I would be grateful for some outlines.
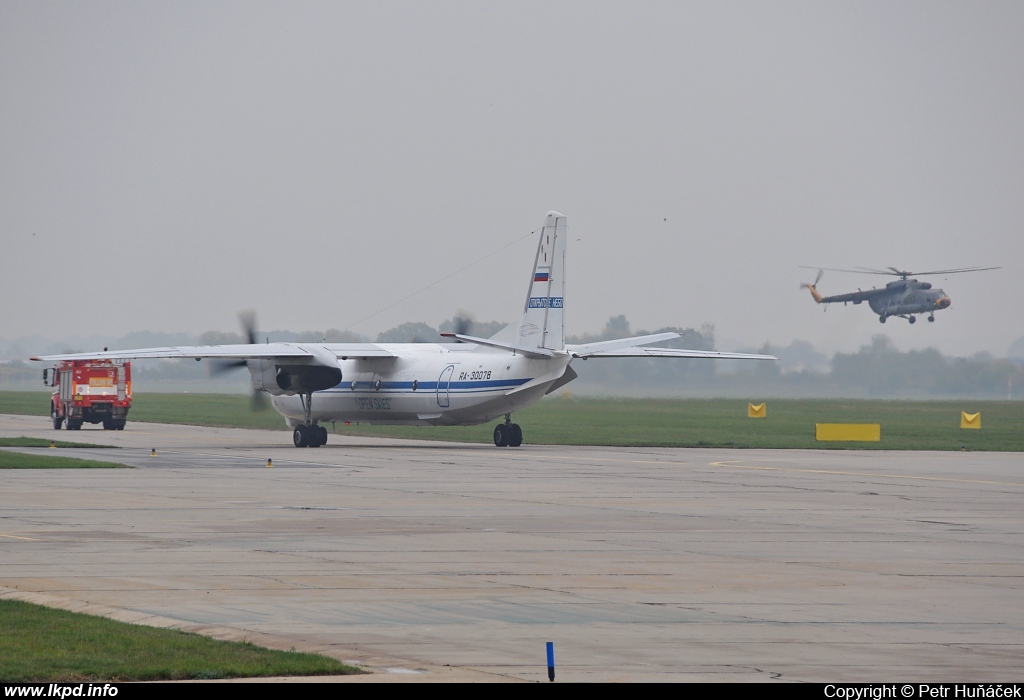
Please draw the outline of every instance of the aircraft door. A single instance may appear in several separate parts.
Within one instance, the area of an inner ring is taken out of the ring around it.
[[[438,380],[436,396],[437,396],[437,402],[440,407],[449,407],[449,394],[450,382],[455,369],[454,365],[448,365],[442,372]]]

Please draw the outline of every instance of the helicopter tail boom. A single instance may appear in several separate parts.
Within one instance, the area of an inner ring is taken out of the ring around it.
[[[819,304],[822,303],[823,298],[817,290],[813,284],[807,284],[801,285],[808,289],[815,302]]]

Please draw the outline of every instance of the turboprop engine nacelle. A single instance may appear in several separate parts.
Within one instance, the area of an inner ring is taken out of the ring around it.
[[[312,358],[304,363],[293,358],[274,360],[261,359],[248,361],[247,366],[250,372],[253,386],[274,396],[293,395],[325,390],[338,385],[342,379],[342,372],[336,360],[332,355],[330,365],[323,361],[329,358]]]

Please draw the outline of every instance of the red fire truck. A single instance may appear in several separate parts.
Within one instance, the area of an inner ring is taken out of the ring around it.
[[[104,430],[123,430],[132,399],[130,361],[92,360],[62,361],[55,367],[44,370],[43,378],[46,385],[57,389],[52,393],[50,409],[54,429],[59,430],[65,421],[67,430],[79,430],[83,422],[102,423]]]

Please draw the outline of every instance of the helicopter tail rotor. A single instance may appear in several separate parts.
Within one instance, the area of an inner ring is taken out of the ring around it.
[[[822,297],[816,288],[816,286],[822,277],[824,271],[823,269],[819,269],[816,277],[813,283],[802,283],[800,286],[801,290],[805,288],[809,290],[816,303],[822,303]]]

